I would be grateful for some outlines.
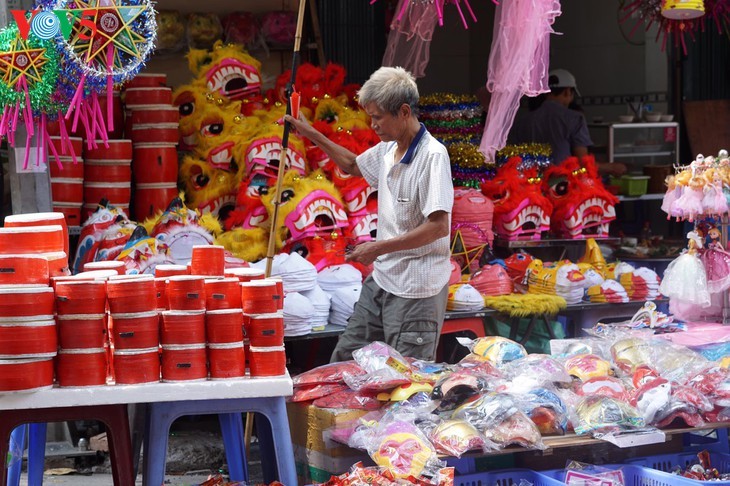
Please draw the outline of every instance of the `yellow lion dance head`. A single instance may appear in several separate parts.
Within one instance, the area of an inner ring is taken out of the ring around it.
[[[185,192],[186,202],[189,208],[198,210],[203,214],[211,214],[224,221],[230,212],[235,209],[237,189],[240,181],[236,173],[215,168],[206,161],[193,156],[185,156],[182,161],[179,171],[179,180]]]
[[[216,41],[211,50],[191,49],[187,55],[189,67],[198,80],[205,83],[209,92],[217,92],[230,99],[236,100],[261,95],[261,62],[252,56],[241,45],[225,44],[221,41]]]

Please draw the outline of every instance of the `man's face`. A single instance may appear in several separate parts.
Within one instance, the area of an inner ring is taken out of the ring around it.
[[[396,141],[405,129],[407,118],[400,110],[396,116],[381,109],[373,102],[372,102],[363,107],[365,111],[371,118],[371,127],[382,141],[387,142]]]

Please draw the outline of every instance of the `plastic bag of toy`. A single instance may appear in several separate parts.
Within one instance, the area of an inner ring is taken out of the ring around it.
[[[561,479],[566,485],[573,486],[625,486],[626,482],[623,473],[620,468],[616,469],[610,469],[605,467],[582,463],[575,461],[569,461],[565,469],[565,474]]]
[[[222,38],[223,32],[222,26],[219,17],[214,13],[192,13],[188,15],[187,34],[188,46],[192,48],[203,49],[211,49],[216,42]]]
[[[472,354],[476,355],[485,360],[489,361],[499,368],[504,364],[527,356],[527,352],[521,344],[506,338],[499,336],[489,336],[471,340],[463,337],[457,338],[458,342],[469,349]]]
[[[324,384],[301,386],[295,387],[292,395],[289,399],[290,402],[300,402],[314,400],[350,389],[345,384],[339,383],[322,383]]]
[[[377,399],[378,392],[366,392],[347,389],[316,399],[312,404],[321,408],[343,408],[357,410],[377,410],[382,407],[385,403]]]
[[[538,387],[555,383],[569,384],[573,381],[562,363],[548,355],[542,354],[532,354],[505,364],[501,370],[505,376],[506,382],[504,386],[499,388],[499,391],[503,391],[509,393],[521,394]]]
[[[260,18],[260,26],[261,32],[267,44],[273,47],[289,47],[293,45],[296,30],[297,14],[293,11],[271,11],[263,14]]]
[[[525,413],[535,424],[542,435],[564,435],[567,429],[567,424],[568,420],[566,407],[559,395],[552,389],[548,388],[535,388],[522,394],[516,396],[517,405],[521,411]]]
[[[411,382],[412,369],[407,361],[400,353],[383,342],[375,341],[358,350],[353,353],[354,361],[367,373],[354,375],[345,371],[343,375],[345,382],[351,389],[359,391],[386,391]]]
[[[650,341],[651,351],[651,367],[657,371],[661,376],[669,380],[683,383],[705,369],[712,366],[712,362],[708,360],[698,353],[684,346],[678,345],[663,339],[655,339]]]
[[[480,450],[485,453],[491,449],[497,448],[491,442],[487,441],[479,431],[472,425],[466,421],[461,419],[449,419],[441,422],[437,424],[428,431],[428,436],[435,447],[438,453],[460,458],[464,453],[474,450]]]
[[[565,360],[564,366],[569,375],[582,382],[586,381],[593,378],[600,377],[613,376],[614,374],[610,363],[598,356],[593,354],[582,354],[573,356]]]
[[[155,52],[177,52],[181,50],[185,47],[185,37],[186,23],[184,18],[178,11],[172,10],[160,10],[156,12],[157,32],[157,36],[155,42]]]
[[[639,429],[645,426],[645,422],[639,411],[627,403],[609,397],[592,395],[584,397],[579,401],[570,415],[570,419],[577,435],[584,435],[588,434],[599,435]]]
[[[730,370],[719,366],[711,366],[702,370],[687,380],[686,385],[696,390],[704,395],[717,407],[730,407]]]
[[[344,373],[354,375],[365,374],[365,371],[353,360],[326,364],[292,377],[292,382],[295,387],[325,383],[344,383]]]
[[[439,460],[437,451],[423,432],[411,421],[399,420],[381,421],[374,429],[369,441],[366,445],[366,449],[376,465],[387,468],[396,478],[402,478],[428,476],[433,476],[446,464]]]

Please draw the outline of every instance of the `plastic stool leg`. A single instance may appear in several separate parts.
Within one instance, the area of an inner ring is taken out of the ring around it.
[[[147,419],[145,425],[143,464],[143,486],[159,486],[163,484],[164,480],[169,429],[172,423],[177,417],[173,412],[174,407],[172,406],[175,402],[150,403],[147,413]]]
[[[9,447],[11,452],[19,450],[21,456],[8,466],[8,471],[7,486],[19,486],[22,469],[22,455],[25,448],[27,424],[24,424],[14,428],[11,434]]]
[[[254,409],[267,418],[268,422],[267,426],[258,428],[262,459],[274,457],[278,468],[279,481],[285,485],[297,484],[297,480],[292,443],[287,416],[285,401],[283,397],[275,397],[267,399],[255,399],[256,403]],[[264,480],[266,481],[267,468],[264,468]]]
[[[247,463],[243,441],[244,434],[243,429],[243,422],[241,413],[232,413],[228,414],[218,414],[223,439],[230,480],[233,481],[248,481]]]
[[[43,480],[45,453],[47,425],[46,423],[32,423],[29,425],[28,468],[28,485],[41,485]]]

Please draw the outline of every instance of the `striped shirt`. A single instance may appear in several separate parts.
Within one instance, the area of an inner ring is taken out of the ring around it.
[[[451,213],[453,204],[453,189],[449,158],[446,148],[428,133],[422,125],[421,137],[414,140],[408,151],[401,161],[395,162],[396,143],[382,142],[358,156],[356,162],[365,179],[378,193],[378,217],[377,240],[386,240],[405,234],[427,221],[429,215],[437,211]],[[451,271],[449,237],[445,236],[419,248],[394,252],[382,255],[375,260],[373,275],[375,282],[385,291],[404,298],[426,298],[438,294],[448,282]]]

